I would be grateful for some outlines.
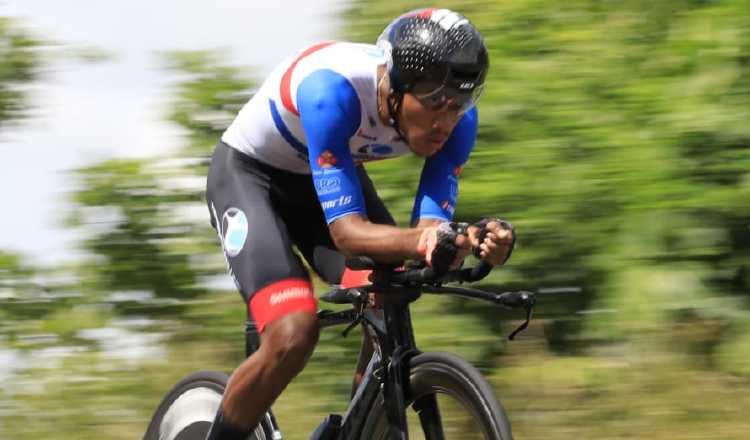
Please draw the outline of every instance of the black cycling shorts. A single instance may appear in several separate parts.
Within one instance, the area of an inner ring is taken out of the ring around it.
[[[219,142],[212,157],[207,180],[207,201],[212,226],[217,230],[231,274],[248,307],[249,317],[254,320],[260,332],[267,323],[289,313],[301,311],[315,313],[317,307],[309,275],[294,248],[298,250],[309,264],[326,282],[336,284],[342,281],[345,257],[335,249],[310,175],[293,173],[272,167]],[[373,223],[395,224],[362,166],[356,167],[365,200],[368,219]]]

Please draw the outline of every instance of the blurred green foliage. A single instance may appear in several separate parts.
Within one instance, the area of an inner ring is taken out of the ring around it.
[[[454,351],[479,366],[493,384],[511,419],[516,438],[743,438],[750,427],[743,410],[750,404],[750,318],[747,311],[750,275],[750,10],[746,1],[572,1],[561,3],[538,0],[498,1],[437,1],[468,16],[484,34],[491,54],[491,69],[480,105],[480,137],[462,177],[457,217],[469,220],[497,214],[515,223],[520,237],[513,259],[484,285],[536,289],[540,292],[537,320],[510,346],[503,340],[519,316],[470,301],[427,297],[415,305],[413,316],[421,349]],[[207,283],[226,270],[202,200],[207,158],[223,130],[256,86],[243,70],[223,65],[217,52],[174,52],[164,56],[167,69],[180,75],[168,117],[186,131],[184,146],[172,156],[153,160],[111,160],[75,171],[80,188],[71,196],[80,208],[69,214],[69,224],[81,231],[86,258],[75,267],[51,271],[29,267],[19,256],[0,253],[0,358],[12,360],[0,390],[0,438],[131,438],[140,436],[161,396],[183,375],[198,369],[232,370],[241,360],[244,307],[235,291],[218,292]],[[311,363],[274,406],[286,438],[305,439],[326,413],[344,411],[358,340],[325,331]],[[418,158],[406,158],[367,165],[380,194],[403,225],[408,219],[417,182]],[[392,18],[420,3],[358,0],[344,14],[344,37],[371,43]],[[23,109],[21,95],[3,95],[7,68],[13,81],[33,77],[35,62],[9,65],[0,56],[0,124],[10,116],[3,108]],[[74,278],[40,284],[33,280],[61,272]],[[19,32],[0,21],[0,43]],[[21,59],[34,60],[32,49],[23,49]],[[47,424],[33,423],[43,413]]]
[[[576,286],[583,293],[546,298],[545,309],[561,317],[551,322],[557,349],[580,348],[581,338],[590,343],[632,338],[634,333],[687,313],[722,317],[733,329],[745,328],[746,299],[750,285],[750,125],[746,123],[750,106],[749,79],[750,17],[742,1],[702,2],[618,2],[576,1],[557,4],[542,1],[480,2],[436,2],[435,6],[452,8],[466,14],[485,35],[492,65],[480,107],[479,141],[462,175],[458,217],[471,219],[491,214],[505,216],[517,226],[520,238],[516,255],[495,281],[537,287]],[[357,40],[374,41],[386,21],[404,11],[423,6],[417,2],[360,1],[347,13],[348,35]],[[407,201],[416,184],[410,174],[396,172],[394,165],[382,163],[370,168],[374,180],[388,185],[385,195],[406,219]],[[571,324],[570,314],[584,307],[603,311]],[[748,365],[723,365],[732,372],[747,371]],[[409,157],[400,166],[418,167],[417,161]]]
[[[8,122],[21,116],[26,108],[24,85],[36,78],[40,61],[38,51],[40,41],[35,39],[10,18],[0,16],[0,129]]]

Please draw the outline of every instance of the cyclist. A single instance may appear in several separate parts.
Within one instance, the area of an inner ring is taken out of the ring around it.
[[[279,64],[221,137],[213,155],[207,182],[207,204],[234,280],[261,335],[261,347],[233,372],[207,439],[245,439],[289,382],[302,370],[317,341],[316,303],[310,278],[293,246],[326,282],[339,284],[356,282],[357,274],[344,269],[344,255],[368,255],[380,262],[398,262],[407,259],[424,260],[438,272],[457,266],[472,251],[493,265],[504,263],[511,253],[515,235],[508,223],[489,218],[469,230],[469,239],[456,233],[452,219],[458,191],[457,180],[475,142],[478,116],[475,105],[481,93],[488,68],[488,55],[481,34],[465,17],[447,9],[421,9],[401,16],[387,26],[375,45],[329,42],[314,45]],[[415,200],[410,228],[398,228],[376,192],[361,163],[403,155],[411,152],[425,159]],[[364,367],[365,347],[358,368]]]

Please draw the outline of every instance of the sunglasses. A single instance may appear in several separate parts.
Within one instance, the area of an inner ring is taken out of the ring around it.
[[[440,85],[430,91],[424,92],[420,91],[421,87],[414,87],[411,92],[423,106],[432,111],[436,111],[446,108],[457,109],[459,113],[463,113],[469,110],[476,105],[485,85],[481,85],[468,92],[460,91],[445,85]]]
[[[440,80],[431,79],[420,81],[414,84],[409,91],[413,95],[417,98],[421,104],[430,110],[435,111],[446,108],[457,109],[459,113],[463,113],[475,106],[479,99],[484,88],[484,84],[474,86],[478,82],[482,82],[483,76],[483,72],[469,76],[453,76],[450,72],[446,72],[445,76]]]

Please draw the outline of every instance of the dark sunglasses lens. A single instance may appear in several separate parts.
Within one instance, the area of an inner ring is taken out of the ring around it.
[[[420,100],[425,107],[432,109],[436,109],[442,106],[448,99],[445,94],[441,92],[437,92],[427,96],[422,97]]]
[[[435,94],[435,92],[442,88],[443,86],[442,84],[437,82],[431,81],[424,81],[416,84],[412,87],[411,91],[414,95],[418,97],[422,97]]]

